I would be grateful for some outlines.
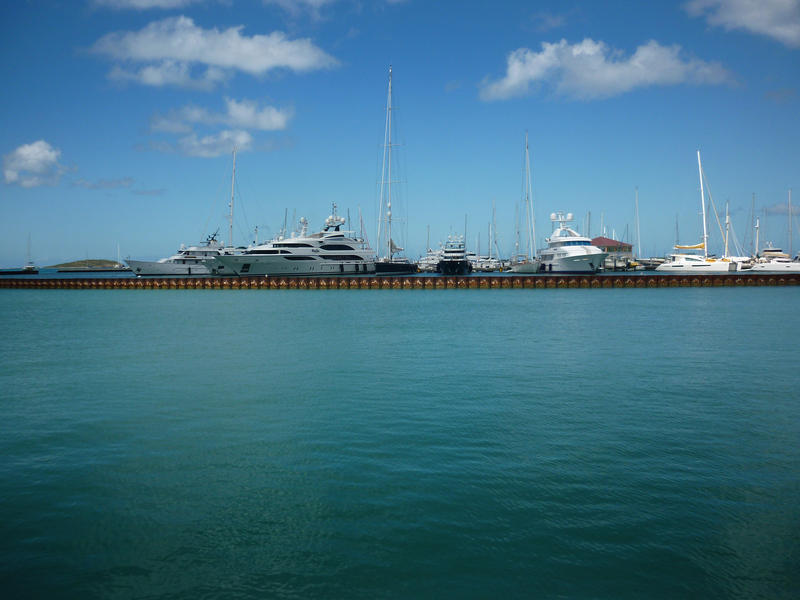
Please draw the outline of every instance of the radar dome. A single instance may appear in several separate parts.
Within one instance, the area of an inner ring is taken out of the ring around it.
[[[553,221],[557,220],[557,216],[555,212],[552,212],[550,216],[551,221]]]

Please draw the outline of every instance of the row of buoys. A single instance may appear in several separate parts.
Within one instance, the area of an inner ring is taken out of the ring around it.
[[[348,277],[272,277],[140,278],[52,279],[12,278],[0,279],[0,288],[49,289],[483,289],[506,288],[633,288],[733,286],[771,286],[800,285],[800,274],[734,274],[712,275],[598,275],[532,276],[484,276]]]

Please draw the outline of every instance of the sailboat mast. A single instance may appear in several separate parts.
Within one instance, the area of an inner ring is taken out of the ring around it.
[[[525,148],[526,170],[526,206],[528,222],[528,260],[533,261],[535,253],[535,232],[533,220],[533,215],[531,193],[531,185],[530,162],[528,138],[528,133],[526,130],[525,137]]]
[[[789,249],[789,253],[790,259],[793,255],[792,224],[792,205],[791,198],[792,192],[791,187],[788,191],[788,233]]]
[[[760,222],[759,217],[756,217],[755,228],[755,247],[754,256],[758,256],[759,252],[759,236]]]
[[[229,247],[233,247],[233,221],[234,199],[235,180],[236,158],[236,149],[234,146],[233,151],[233,164],[231,182],[231,197],[229,207]]]
[[[703,174],[701,162],[700,152],[698,149],[697,153],[699,174],[701,197],[702,216],[703,224],[703,242],[704,258],[707,259],[708,255],[707,241],[708,237],[707,233],[706,214],[704,195]]]
[[[639,207],[638,186],[636,186],[635,191],[635,213],[636,227],[637,249],[637,257],[642,257],[641,244],[640,234],[639,213]]]
[[[729,204],[730,203],[726,202],[726,215],[725,246],[725,250],[724,255],[726,258],[729,254],[729,239],[730,225],[729,208]]]

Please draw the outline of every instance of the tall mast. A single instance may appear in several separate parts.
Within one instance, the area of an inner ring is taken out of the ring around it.
[[[638,190],[638,186],[636,186],[635,191],[635,214],[636,228],[637,250],[637,257],[642,257],[640,234],[639,213]]]
[[[788,228],[789,253],[790,259],[793,255],[792,224],[792,207],[791,196],[792,192],[791,187],[788,191]]]
[[[386,238],[387,256],[390,261],[393,253],[392,245],[391,228],[391,151],[392,143],[391,139],[392,121],[392,67],[390,64],[389,71],[389,77],[386,110],[384,145],[380,189],[380,211],[378,227],[377,243],[379,247],[381,243],[381,230],[383,218],[383,212],[385,207],[386,229]]]
[[[528,133],[526,130],[525,137],[525,149],[526,171],[526,180],[525,185],[527,218],[528,234],[528,260],[533,261],[535,254],[535,226],[533,218],[533,214],[531,194],[531,185],[530,162],[528,138]]]
[[[229,247],[233,247],[233,221],[234,199],[235,178],[236,160],[236,149],[234,146],[233,151],[233,165],[231,181],[231,197],[229,207],[230,210],[229,215]]]
[[[758,256],[759,250],[759,234],[760,224],[759,219],[760,218],[756,217],[755,228],[755,249],[754,256]]]
[[[703,242],[704,258],[707,258],[708,254],[707,241],[708,237],[707,232],[706,215],[704,195],[703,174],[701,162],[700,152],[698,149],[697,153],[700,185],[703,226]]]
[[[729,204],[726,200],[726,219],[725,224],[726,222],[725,239],[725,248],[724,255],[726,258],[729,254],[729,239],[730,225],[729,208]]]

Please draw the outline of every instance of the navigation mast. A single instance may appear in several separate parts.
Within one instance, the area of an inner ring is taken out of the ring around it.
[[[234,145],[233,152],[233,164],[231,182],[231,197],[229,205],[229,247],[233,247],[233,221],[234,199],[235,180],[236,160],[236,149]]]

